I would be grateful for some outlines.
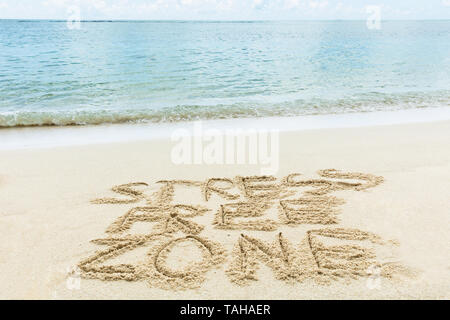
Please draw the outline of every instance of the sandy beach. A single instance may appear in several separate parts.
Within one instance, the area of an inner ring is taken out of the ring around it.
[[[261,177],[258,165],[175,165],[170,157],[173,144],[168,137],[94,144],[0,150],[0,299],[355,299],[450,299],[449,202],[450,178],[450,120],[418,123],[282,131],[279,135],[279,170],[271,177]],[[315,220],[318,212],[326,216],[324,220]],[[244,202],[241,207],[228,204]]]

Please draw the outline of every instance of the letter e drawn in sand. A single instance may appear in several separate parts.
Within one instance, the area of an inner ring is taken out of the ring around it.
[[[367,271],[369,267],[376,266],[381,269],[381,276],[390,279],[398,275],[404,275],[410,277],[414,276],[414,271],[401,265],[400,263],[394,262],[379,263],[376,259],[375,245],[386,245],[389,243],[384,241],[378,236],[372,233],[350,228],[334,228],[332,229],[320,229],[307,231],[307,241],[315,262],[315,267],[319,276],[326,281],[335,280],[339,278],[350,279],[355,279],[368,276]],[[339,240],[365,242],[364,246],[352,244],[339,244]],[[328,245],[319,239],[331,239],[333,243]]]
[[[338,223],[337,214],[339,212],[336,208],[336,206],[346,203],[344,201],[335,197],[325,196],[310,196],[289,200],[280,200],[281,214],[280,220],[288,224],[321,224],[325,225]]]
[[[235,177],[235,184],[241,191],[246,200],[232,203],[221,204],[219,209],[216,213],[213,223],[217,229],[236,230],[276,231],[279,222],[271,219],[249,219],[254,218],[261,217],[270,209],[277,198],[282,196],[283,184],[272,183],[277,179],[272,176],[251,176],[249,177]],[[232,183],[230,179],[227,183]],[[226,197],[227,200],[232,197]]]
[[[239,202],[237,203],[232,203],[220,205],[220,208],[216,214],[215,219],[213,223],[217,229],[238,230],[248,230],[271,231],[276,230],[278,225],[276,221],[269,219],[258,219],[250,221],[243,221],[235,222],[234,219],[239,218],[250,218],[261,217],[268,208],[270,208],[270,203],[264,202]]]

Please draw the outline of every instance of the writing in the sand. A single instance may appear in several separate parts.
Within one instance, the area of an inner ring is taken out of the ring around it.
[[[208,270],[223,268],[230,281],[239,285],[246,285],[258,279],[257,271],[261,263],[271,268],[276,279],[288,282],[300,282],[311,278],[320,282],[327,282],[340,278],[355,278],[367,276],[367,268],[375,265],[381,269],[382,276],[390,277],[402,267],[392,263],[383,264],[377,261],[377,247],[388,244],[375,234],[352,228],[332,227],[310,227],[314,225],[337,225],[339,221],[340,207],[346,201],[331,194],[349,191],[357,192],[373,188],[383,182],[383,178],[370,174],[345,172],[330,169],[318,171],[318,178],[308,179],[297,173],[290,174],[281,179],[271,176],[256,176],[228,178],[211,178],[204,181],[178,180],[162,180],[156,182],[157,189],[144,182],[136,182],[116,186],[111,189],[118,197],[99,198],[91,201],[96,204],[119,204],[132,206],[124,214],[113,221],[106,229],[106,237],[92,240],[93,244],[106,247],[79,263],[83,278],[136,281],[145,280],[152,286],[169,289],[196,288],[205,281]],[[145,254],[133,263],[123,260],[141,249],[145,248]],[[293,240],[284,234],[292,234],[292,228],[307,227],[306,231],[299,229]],[[143,232],[138,229],[143,224],[147,225]],[[239,230],[238,235],[232,230]]]

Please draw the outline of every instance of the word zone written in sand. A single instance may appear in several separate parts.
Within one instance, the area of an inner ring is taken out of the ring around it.
[[[198,288],[212,269],[222,269],[230,281],[238,285],[246,285],[258,280],[258,269],[262,263],[271,269],[275,278],[287,282],[299,282],[310,279],[325,283],[340,279],[350,280],[368,276],[373,268],[377,268],[380,277],[391,278],[397,274],[404,274],[407,269],[395,262],[379,262],[378,249],[392,243],[372,233],[351,228],[333,227],[339,223],[340,207],[345,201],[330,194],[342,191],[362,191],[375,187],[384,181],[382,177],[360,173],[347,173],[332,169],[318,171],[319,179],[303,179],[302,175],[295,173],[279,180],[272,176],[258,176],[227,178],[210,178],[205,181],[165,180],[156,182],[156,189],[149,193],[150,186],[146,183],[131,183],[113,187],[112,191],[120,196],[93,200],[95,204],[112,204],[130,206],[124,214],[113,221],[106,229],[107,236],[91,242],[104,248],[78,264],[84,278],[107,280],[147,281],[150,286],[168,289]]]

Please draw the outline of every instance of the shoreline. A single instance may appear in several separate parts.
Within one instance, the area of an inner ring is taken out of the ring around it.
[[[4,128],[0,129],[0,150],[30,149],[37,148],[49,148],[66,146],[87,145],[162,139],[170,138],[171,134],[178,129],[191,129],[195,121],[188,122],[164,123],[143,123],[109,124],[78,126],[44,127],[26,127]],[[282,132],[324,129],[364,127],[443,121],[450,120],[450,107],[437,107],[435,108],[411,109],[392,111],[356,113],[283,117],[249,118],[223,119],[213,120],[200,120],[205,130],[216,129],[225,131],[233,128],[263,130],[273,130]]]

